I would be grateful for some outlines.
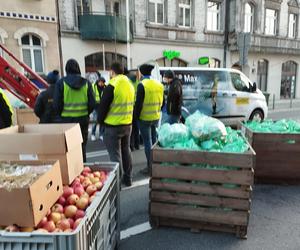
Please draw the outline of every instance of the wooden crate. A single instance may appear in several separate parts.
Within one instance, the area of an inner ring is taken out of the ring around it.
[[[252,187],[254,175],[255,153],[251,147],[246,153],[226,153],[164,149],[156,145],[152,149],[153,164],[150,184],[150,201],[149,205],[150,219],[151,224],[155,227],[162,226],[172,226],[188,228],[193,231],[204,230],[208,230],[234,233],[239,237],[246,238],[250,212]],[[225,166],[232,167],[228,170],[220,169],[210,169],[195,167],[195,164],[208,164],[212,166]],[[235,184],[234,188],[227,184]],[[165,179],[171,179],[169,182]]]
[[[249,142],[252,146],[256,153],[255,183],[274,184],[300,184],[300,134],[292,134],[270,133],[254,132],[242,124],[242,130]]]

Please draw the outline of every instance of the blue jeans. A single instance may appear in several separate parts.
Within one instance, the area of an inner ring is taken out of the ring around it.
[[[150,170],[151,162],[151,147],[156,143],[157,139],[157,134],[156,129],[158,125],[158,120],[152,121],[145,121],[139,120],[138,122],[141,135],[143,139],[144,145],[144,149],[147,160],[147,166]]]
[[[98,124],[97,120],[97,113],[95,109],[93,112],[93,121],[95,121],[95,122],[92,126],[92,135],[96,136],[94,135],[96,135],[96,131],[97,125],[99,125],[99,136],[103,136],[104,132],[104,127]]]
[[[179,123],[180,119],[180,115],[168,115],[168,117],[166,121],[166,122],[170,124]]]

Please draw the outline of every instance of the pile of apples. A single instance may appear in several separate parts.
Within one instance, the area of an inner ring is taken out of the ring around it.
[[[47,214],[41,221],[36,228],[19,228],[14,225],[9,226],[4,229],[7,231],[14,232],[18,231],[25,232],[37,231],[38,232],[50,233],[55,232],[55,233],[62,232],[71,232],[76,229],[85,215],[85,211],[95,198],[96,192],[102,190],[103,184],[107,178],[107,174],[103,171],[97,171],[93,172],[89,167],[85,167],[81,175],[75,178],[75,179],[70,186],[63,186],[63,194],[52,207]]]

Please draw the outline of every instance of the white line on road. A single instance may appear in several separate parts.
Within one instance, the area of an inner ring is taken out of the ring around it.
[[[148,231],[152,229],[150,224],[148,223],[150,222],[146,222],[129,228],[125,230],[121,231],[121,240],[125,239],[131,236],[132,236]]]
[[[87,155],[87,158],[93,158],[101,156],[105,156],[109,154],[108,153],[107,150],[100,150],[98,151],[89,152],[85,155]]]
[[[143,179],[138,181],[133,182],[132,186],[128,187],[126,187],[122,188],[122,191],[125,190],[123,191],[127,190],[141,186],[148,185],[149,183],[149,178],[145,178],[147,179]]]

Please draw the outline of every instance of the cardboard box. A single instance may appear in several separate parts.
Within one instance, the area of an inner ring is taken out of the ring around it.
[[[47,213],[48,211],[62,194],[63,190],[59,161],[10,161],[10,163],[15,163],[19,165],[29,165],[38,167],[42,165],[52,165],[51,169],[41,176],[33,183],[28,187],[13,189],[10,191],[0,187],[0,198],[1,202],[0,211],[0,225],[10,225],[15,224],[22,227],[35,227]]]
[[[0,160],[59,160],[60,164],[63,184],[69,184],[83,171],[83,159],[81,147],[82,139],[81,132],[79,124],[39,124],[33,125],[15,126],[0,130],[0,141],[6,143],[0,143]]]
[[[24,108],[26,109],[15,109],[14,118],[15,116],[14,123],[16,125],[22,125],[31,124],[35,124],[39,123],[39,118],[35,115],[33,110],[29,108]]]

